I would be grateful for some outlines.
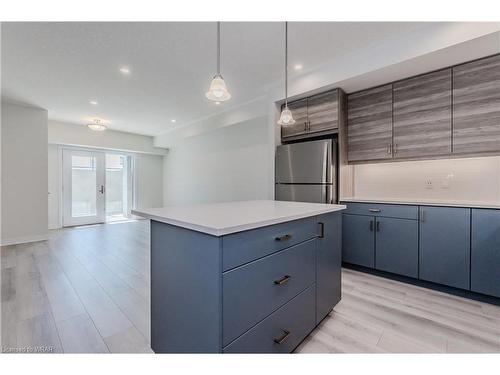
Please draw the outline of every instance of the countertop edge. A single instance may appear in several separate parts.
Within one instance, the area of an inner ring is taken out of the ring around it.
[[[500,209],[500,203],[496,204],[492,203],[484,203],[462,202],[459,201],[455,202],[444,202],[420,201],[380,199],[374,199],[352,198],[344,198],[339,201],[342,202],[352,202],[382,204],[408,205],[421,206],[429,206],[452,207],[474,208],[495,209]]]
[[[266,220],[245,224],[222,228],[217,228],[205,226],[199,224],[195,224],[183,221],[151,214],[140,210],[131,210],[132,214],[156,221],[180,227],[218,237],[239,232],[255,229],[268,226],[282,223],[320,215],[344,210],[347,206],[339,204],[329,209],[322,209],[300,214]]]

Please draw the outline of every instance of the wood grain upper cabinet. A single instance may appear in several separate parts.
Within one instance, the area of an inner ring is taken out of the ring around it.
[[[282,138],[293,137],[304,134],[307,130],[308,112],[308,107],[307,98],[304,99],[288,103],[288,106],[292,113],[295,123],[292,125],[281,126],[281,134]],[[283,104],[282,108],[285,106]]]
[[[500,151],[500,55],[490,57],[464,64],[453,68],[453,154],[463,153],[496,152]]]
[[[387,85],[355,93],[348,96],[348,118],[347,122],[348,154],[348,161],[360,161],[392,159],[392,84]]]
[[[321,132],[336,129],[338,129],[339,106],[338,103],[338,90],[328,92],[311,97],[308,100],[308,131],[311,133]]]
[[[435,156],[451,154],[452,130],[452,73],[450,68],[400,81],[393,84],[393,150],[394,158],[409,158]]]

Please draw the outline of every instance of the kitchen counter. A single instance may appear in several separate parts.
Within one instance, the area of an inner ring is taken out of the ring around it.
[[[414,199],[392,198],[383,198],[379,199],[350,197],[352,198],[342,198],[340,202],[349,202],[372,203],[389,204],[412,205],[438,206],[453,207],[483,208],[500,209],[500,202],[471,201],[455,200],[447,200],[425,199]]]
[[[151,346],[155,353],[290,353],[328,315],[341,298],[342,211],[347,206],[339,205],[275,201],[245,201],[170,207],[132,211],[136,215],[151,219]]]
[[[132,214],[153,220],[216,236],[221,236],[247,230],[328,213],[343,210],[346,206],[342,205],[265,200],[259,201],[242,201],[221,203],[171,206],[159,208],[132,210]]]

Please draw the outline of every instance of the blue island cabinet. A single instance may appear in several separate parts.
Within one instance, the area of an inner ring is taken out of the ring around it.
[[[157,353],[287,353],[293,351],[300,343],[333,308],[340,299],[341,245],[341,213],[338,211],[221,236],[215,236],[152,220],[151,225],[151,347]]]

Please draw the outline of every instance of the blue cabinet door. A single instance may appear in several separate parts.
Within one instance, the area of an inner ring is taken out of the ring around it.
[[[353,264],[373,268],[375,259],[375,237],[374,233],[375,219],[373,216],[343,214],[342,233],[342,261]]]
[[[418,221],[414,220],[401,219],[381,217],[376,217],[376,223],[375,268],[379,270],[390,272],[415,278],[418,278]]]
[[[471,290],[477,292],[498,297],[500,297],[500,210],[482,209],[472,209],[472,237],[471,260]]]
[[[469,290],[470,278],[470,208],[436,207],[420,206],[420,254],[419,258],[420,272],[420,279]]]
[[[334,307],[340,301],[341,295],[341,264],[342,252],[341,248],[342,244],[342,216],[340,212],[333,213],[319,216],[318,219],[320,229],[320,233],[316,243],[317,247],[316,256],[316,323],[318,324]]]

